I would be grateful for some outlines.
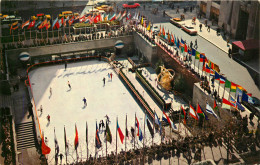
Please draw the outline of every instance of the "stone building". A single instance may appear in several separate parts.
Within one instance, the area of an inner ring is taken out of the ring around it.
[[[229,34],[231,34],[231,37],[240,40],[255,39],[259,39],[259,10],[260,2],[258,1],[245,1],[247,0],[234,1],[228,0],[230,1],[208,1],[204,0],[202,1],[198,1],[198,3],[200,10],[201,14],[208,19],[213,21],[218,24],[219,27],[224,27],[224,30]]]

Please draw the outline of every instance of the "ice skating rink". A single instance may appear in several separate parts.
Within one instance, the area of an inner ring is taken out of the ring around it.
[[[103,61],[92,60],[88,61],[73,63],[68,63],[67,69],[64,68],[64,64],[58,65],[40,67],[33,70],[29,73],[34,99],[35,99],[36,109],[43,107],[43,112],[37,111],[41,129],[45,136],[48,140],[47,145],[51,148],[51,152],[48,156],[48,164],[55,164],[54,154],[55,156],[54,129],[55,130],[60,152],[64,155],[63,164],[65,161],[64,127],[65,125],[67,140],[69,144],[68,163],[76,162],[77,159],[74,147],[75,131],[75,125],[76,123],[79,136],[79,140],[78,153],[79,161],[83,161],[87,159],[86,132],[86,121],[88,124],[88,134],[89,154],[95,157],[95,143],[96,121],[99,125],[100,120],[106,121],[105,115],[109,116],[111,122],[109,126],[112,134],[112,143],[107,144],[109,154],[116,149],[116,117],[118,117],[118,123],[124,135],[126,126],[126,113],[127,115],[127,126],[129,133],[129,138],[126,138],[127,150],[132,149],[134,145],[130,132],[131,126],[134,127],[135,119],[135,112],[140,124],[144,135],[144,114],[141,108],[132,96],[108,63]],[[101,128],[100,135],[102,146],[97,153],[98,155],[105,156],[106,152],[104,134],[104,132]],[[151,145],[152,140],[146,124],[145,125],[146,129],[145,138],[145,145]],[[118,137],[117,141],[118,147],[118,152],[125,149],[125,142],[123,145]],[[159,144],[161,139],[158,133],[155,134],[154,142]],[[136,141],[136,147],[139,148],[143,147],[143,142],[139,141],[137,136]],[[87,98],[87,106],[84,108],[83,97]],[[110,72],[113,74],[112,81],[107,77]],[[72,87],[70,91],[67,83],[69,81]],[[48,113],[50,116],[50,123],[48,123],[47,118]],[[106,80],[105,87],[103,84],[103,76]],[[52,94],[50,94],[50,86],[52,89]]]

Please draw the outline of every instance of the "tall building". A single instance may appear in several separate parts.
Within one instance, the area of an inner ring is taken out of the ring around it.
[[[226,32],[230,34],[232,38],[234,38],[238,40],[255,39],[259,39],[259,11],[260,1],[248,1],[244,0],[236,1],[208,1],[204,0],[202,1],[198,1],[198,3],[200,10],[201,14],[205,17],[210,20],[214,20],[218,25],[218,26],[222,28],[223,27]]]

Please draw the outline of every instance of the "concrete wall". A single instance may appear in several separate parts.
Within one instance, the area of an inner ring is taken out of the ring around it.
[[[18,58],[21,52],[28,52],[31,56],[35,56],[52,55],[63,54],[76,51],[81,51],[97,49],[108,48],[114,47],[114,45],[117,40],[122,40],[125,44],[125,48],[122,50],[129,50],[129,46],[130,46],[130,48],[133,43],[133,35],[128,35],[130,36],[123,36],[115,38],[109,38],[105,39],[88,41],[71,43],[61,44],[51,45],[47,46],[43,46],[27,48],[23,48],[11,50],[6,51],[8,58],[10,58],[14,60]]]
[[[135,48],[137,49],[145,56],[149,63],[151,63],[155,65],[155,64],[157,61],[158,60],[157,55],[157,46],[155,45],[153,45],[145,39],[138,33],[134,33],[134,40]]]
[[[260,6],[258,1],[255,1],[251,2],[251,3],[248,8],[250,8],[249,15],[248,26],[246,39],[252,39],[254,38],[259,39],[259,20],[260,22],[259,17],[259,6]]]
[[[190,89],[192,90],[193,88],[194,83],[196,83],[200,81],[200,79],[189,70],[167,54],[161,47],[159,47],[157,48],[158,52],[158,58],[159,58],[163,61],[166,66],[172,68],[177,73],[181,74],[187,83]]]
[[[214,104],[214,100],[212,96],[207,94],[207,92],[204,93],[203,89],[200,87],[200,83],[195,83],[193,87],[193,94],[192,101],[192,105],[195,105],[193,106],[197,105],[198,102],[204,111],[205,109],[206,111],[206,100],[207,100],[210,106],[213,107],[212,105]]]

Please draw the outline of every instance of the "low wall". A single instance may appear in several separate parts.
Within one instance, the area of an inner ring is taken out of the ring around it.
[[[208,101],[209,105],[213,108],[214,101],[213,97],[206,92],[204,92],[204,90],[200,87],[200,83],[195,83],[193,87],[193,94],[192,105],[195,105],[193,106],[197,105],[198,102],[204,111],[206,108],[206,100]]]

